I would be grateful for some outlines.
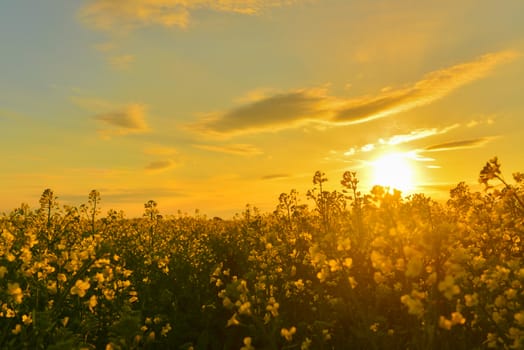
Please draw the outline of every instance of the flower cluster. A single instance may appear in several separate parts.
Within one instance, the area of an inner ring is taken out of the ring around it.
[[[313,204],[313,208],[301,203],[297,190],[281,194],[275,212],[263,214],[251,205],[231,220],[179,213],[172,216],[162,216],[155,201],[147,201],[143,218],[127,219],[122,212],[110,210],[101,218],[100,193],[92,190],[87,204],[79,207],[60,206],[52,190],[45,190],[40,200],[40,208],[33,210],[24,205],[0,217],[0,348],[211,349],[414,349],[524,349],[524,174],[514,174],[512,184],[504,180],[498,159],[491,159],[481,172],[479,181],[485,186],[483,192],[472,192],[464,182],[452,189],[447,203],[438,203],[420,194],[404,197],[400,193],[376,186],[366,195],[360,194],[356,173],[345,172],[342,179],[343,191],[329,190],[326,175],[318,171],[313,178],[314,187],[306,196]]]

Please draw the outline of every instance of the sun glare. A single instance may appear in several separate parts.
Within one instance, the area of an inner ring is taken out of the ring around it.
[[[404,194],[408,193],[414,190],[414,170],[406,156],[401,153],[394,153],[390,154],[386,154],[372,162],[373,170],[373,185],[379,185],[381,186],[399,190]]]

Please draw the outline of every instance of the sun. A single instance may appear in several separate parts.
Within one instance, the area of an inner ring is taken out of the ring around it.
[[[392,189],[396,189],[405,194],[413,191],[415,187],[414,182],[414,170],[407,156],[402,153],[390,153],[382,156],[372,162],[373,170],[373,185],[378,185]]]

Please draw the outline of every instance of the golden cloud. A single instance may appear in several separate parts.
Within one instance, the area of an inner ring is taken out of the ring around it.
[[[101,136],[108,137],[112,135],[123,135],[135,133],[143,133],[149,131],[149,128],[146,122],[145,106],[141,104],[130,104],[113,111],[96,115],[94,119],[102,122],[105,127],[100,130]]]
[[[245,144],[235,144],[222,146],[216,145],[204,145],[198,144],[193,146],[197,148],[209,151],[223,153],[236,155],[247,156],[259,155],[263,153],[261,150],[251,145]]]
[[[415,83],[408,87],[387,89],[374,96],[365,96],[354,99],[345,99],[328,95],[326,89],[303,89],[278,93],[260,98],[231,109],[225,112],[207,114],[196,123],[188,127],[192,130],[212,136],[226,136],[264,131],[274,131],[289,128],[294,128],[311,123],[320,123],[326,125],[348,125],[362,123],[396,114],[429,104],[446,96],[466,84],[484,77],[498,65],[516,58],[518,54],[514,51],[502,51],[484,55],[472,61],[431,72]]]
[[[145,166],[145,170],[152,172],[159,172],[167,170],[173,168],[175,164],[173,161],[169,160],[160,160],[156,161],[153,161],[148,164]]]
[[[210,9],[215,11],[245,14],[256,14],[267,8],[276,7],[293,3],[293,0],[169,0],[127,0],[123,1],[107,0],[91,0],[80,12],[80,18],[89,25],[95,28],[105,30],[126,30],[151,25],[157,25],[165,27],[187,27],[191,12],[198,9]]]
[[[449,151],[461,149],[477,148],[483,146],[494,139],[494,137],[483,137],[481,138],[455,141],[438,144],[426,147],[423,151],[428,152],[434,152]]]

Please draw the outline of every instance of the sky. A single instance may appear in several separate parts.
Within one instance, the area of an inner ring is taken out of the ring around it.
[[[356,171],[362,193],[368,193],[374,184],[401,188],[404,195],[421,192],[437,200],[446,200],[450,189],[463,180],[476,189],[479,172],[487,160],[497,155],[507,180],[513,172],[524,171],[523,141],[524,137],[524,1],[520,0],[149,0],[51,0],[0,0],[0,190],[0,212],[9,212],[24,202],[37,209],[39,197],[46,188],[52,189],[61,204],[74,205],[85,203],[92,188],[101,192],[103,210],[122,210],[130,217],[142,215],[146,201],[155,199],[162,214],[194,213],[195,209],[208,216],[230,217],[250,204],[268,212],[276,208],[279,194],[296,188],[306,205],[305,193],[313,187],[312,178],[317,169],[327,174],[327,190],[341,190],[340,180],[344,171]]]

